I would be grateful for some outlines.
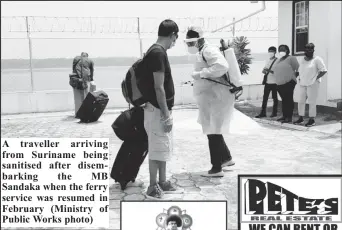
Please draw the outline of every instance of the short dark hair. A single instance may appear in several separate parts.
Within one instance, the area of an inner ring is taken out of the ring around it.
[[[312,43],[309,43],[305,45],[305,48],[314,49],[315,47],[316,46]]]
[[[81,56],[86,55],[84,56],[89,57],[88,53],[84,52],[83,53],[82,51]]]
[[[275,52],[276,54],[277,50],[276,47],[272,46],[268,48],[269,53],[271,50],[271,52]]]
[[[167,37],[171,35],[172,34],[177,34],[179,31],[178,25],[172,20],[171,19],[167,19],[163,21],[162,21],[159,26],[158,32],[158,36],[165,37]]]
[[[288,55],[290,54],[290,50],[288,46],[284,44],[280,45],[278,48],[278,52],[281,48],[285,48],[286,52],[287,56]]]
[[[169,222],[174,221],[176,221],[177,225],[177,227],[181,227],[182,225],[182,219],[177,215],[172,215],[168,217],[166,221],[167,226],[169,223]]]
[[[186,35],[187,38],[199,38],[199,33],[197,32],[192,30],[188,30],[187,34]]]

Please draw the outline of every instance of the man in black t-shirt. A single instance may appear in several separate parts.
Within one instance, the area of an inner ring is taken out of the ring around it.
[[[166,161],[169,161],[173,150],[173,140],[172,129],[173,121],[171,111],[174,104],[174,86],[169,62],[166,51],[174,46],[177,39],[179,30],[177,24],[171,20],[164,20],[159,26],[157,42],[151,46],[144,60],[145,75],[138,82],[138,86],[144,96],[148,101],[144,109],[144,124],[148,136],[149,166],[150,176],[150,185],[147,190],[146,195],[151,198],[159,199],[162,198],[164,193],[173,193],[177,192],[176,188],[172,185],[170,181],[166,179]],[[159,170],[159,182],[157,182],[157,176]]]

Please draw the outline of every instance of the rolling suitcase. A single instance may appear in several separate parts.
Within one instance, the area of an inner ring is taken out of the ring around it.
[[[111,178],[115,180],[115,182],[119,182],[123,191],[130,181],[134,182],[138,174],[141,165],[144,161],[148,153],[148,141],[126,141],[122,143],[122,144],[114,162],[112,169],[110,174]]]
[[[89,92],[83,102],[81,106],[77,112],[76,115],[81,121],[87,123],[97,121],[102,114],[108,103],[109,99],[107,94],[103,91],[97,91],[93,92]]]

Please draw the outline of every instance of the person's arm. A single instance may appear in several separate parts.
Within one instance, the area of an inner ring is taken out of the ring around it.
[[[292,56],[290,58],[290,64],[292,68],[295,73],[296,78],[299,74],[298,71],[299,67],[299,63],[296,57]]]
[[[80,58],[76,57],[73,59],[73,63],[72,68],[73,73],[77,73],[76,68],[77,62],[78,64],[79,59]]]
[[[229,66],[227,61],[223,55],[219,50],[218,48],[209,46],[204,49],[204,56],[206,60],[209,67],[208,68],[204,68],[200,71],[199,72],[200,78],[206,78],[210,77],[211,78],[215,78],[220,77],[226,73],[227,73]]]
[[[162,119],[165,120],[169,118],[170,116],[170,114],[167,105],[166,98],[166,94],[164,89],[164,85],[165,73],[163,72],[155,72],[153,73],[154,81],[154,87],[156,94],[156,98],[160,109],[162,114]]]
[[[268,61],[268,63],[266,63],[265,67],[264,67],[262,72],[263,74],[267,74],[269,72],[273,74],[274,72],[273,71],[269,69],[274,61],[276,60],[274,59],[270,60],[272,61]]]
[[[321,78],[321,77],[327,73],[327,70],[325,65],[323,61],[320,57],[317,57],[316,59],[316,63],[315,61],[318,70],[319,72],[317,78],[317,80]]]
[[[268,70],[267,65],[268,67],[268,63],[266,63],[266,64],[262,71],[263,74],[267,74]]]

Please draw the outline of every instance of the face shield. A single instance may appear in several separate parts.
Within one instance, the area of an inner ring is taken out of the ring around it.
[[[196,54],[199,50],[198,49],[198,40],[201,38],[190,38],[188,39],[184,39],[185,48],[187,52],[188,53],[192,55]]]

